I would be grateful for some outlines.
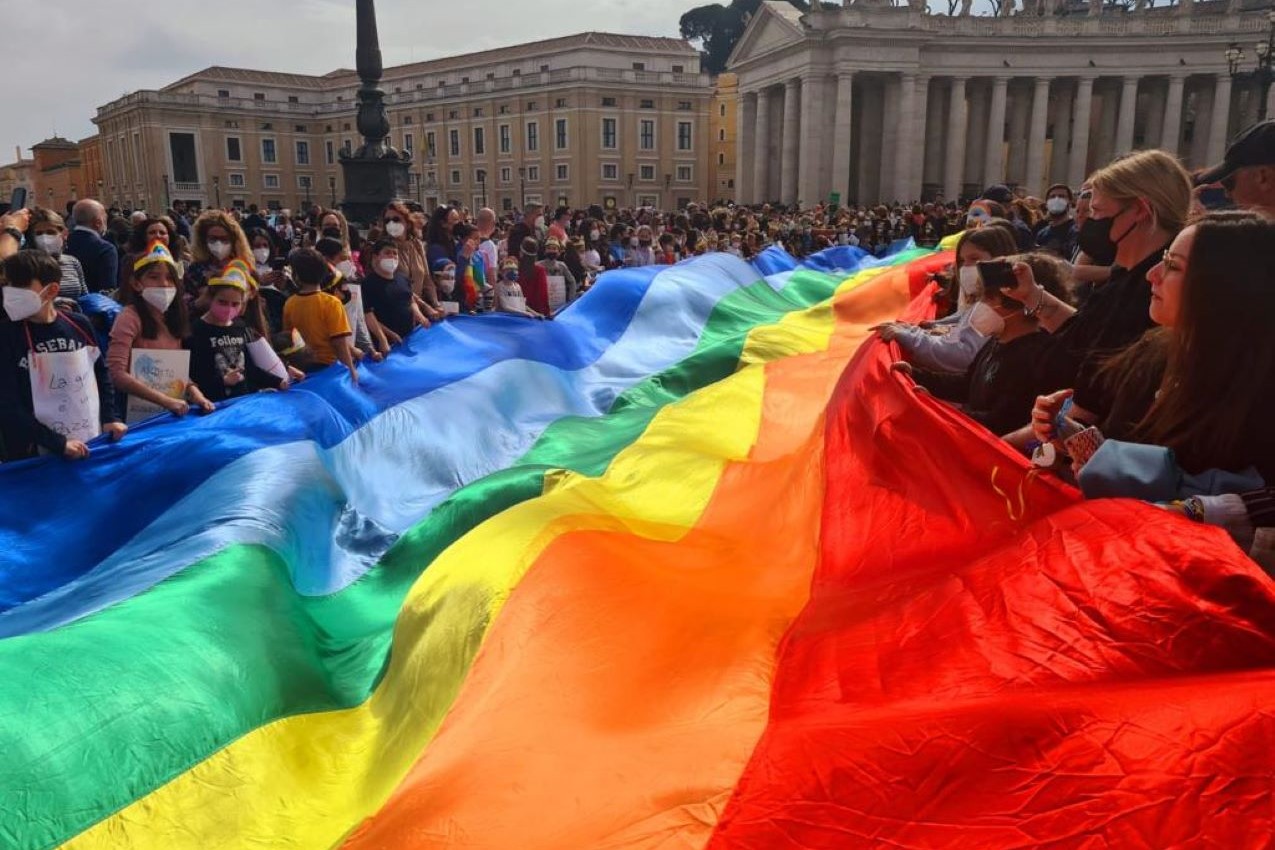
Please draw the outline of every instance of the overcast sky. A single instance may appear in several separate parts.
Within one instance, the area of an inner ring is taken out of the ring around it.
[[[354,0],[169,0],[146,4],[133,0],[0,0],[0,33],[9,84],[0,98],[0,164],[12,163],[16,144],[29,156],[30,146],[56,133],[76,141],[97,132],[91,121],[97,107],[138,89],[157,89],[210,64],[321,75],[339,67],[354,68]],[[632,34],[677,36],[679,16],[705,0],[376,0],[381,45],[386,66],[466,53],[591,30]]]

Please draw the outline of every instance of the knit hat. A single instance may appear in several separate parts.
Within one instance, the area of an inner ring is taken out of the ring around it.
[[[151,265],[158,263],[166,263],[176,271],[177,264],[165,244],[160,241],[154,241],[150,245],[146,253],[138,256],[133,265],[133,271],[137,272]]]

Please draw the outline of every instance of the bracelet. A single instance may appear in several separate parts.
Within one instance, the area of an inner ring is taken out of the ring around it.
[[[1171,503],[1174,507],[1180,508],[1183,512],[1186,518],[1194,522],[1202,523],[1205,522],[1205,512],[1203,503],[1198,497],[1193,496],[1183,500],[1178,500]]]
[[[1035,307],[1029,309],[1024,305],[1023,313],[1026,318],[1034,318],[1040,311],[1044,305],[1046,292],[1043,287],[1036,283],[1036,290],[1038,294],[1038,301]]]

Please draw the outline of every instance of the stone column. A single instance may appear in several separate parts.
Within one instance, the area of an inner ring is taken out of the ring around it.
[[[1072,124],[1072,137],[1068,168],[1068,183],[1074,188],[1078,188],[1083,182],[1086,176],[1089,140],[1091,126],[1094,77],[1085,76],[1078,79]]]
[[[757,95],[753,92],[740,93],[737,108],[736,175],[735,198],[742,203],[752,203],[754,194],[753,173],[756,154],[756,133]]]
[[[780,170],[781,178],[780,199],[782,203],[791,204],[797,200],[798,192],[797,178],[798,172],[800,128],[799,79],[794,77],[787,80],[784,85],[784,98]]]
[[[1185,74],[1171,75],[1168,82],[1168,89],[1166,99],[1162,134],[1160,144],[1163,149],[1173,154],[1178,154],[1181,131],[1181,124],[1184,96]]]
[[[1166,98],[1157,80],[1146,89],[1147,99],[1146,123],[1143,135],[1145,148],[1158,148],[1164,132],[1164,115],[1166,103]]]
[[[1014,185],[1022,185],[1026,183],[1027,145],[1029,136],[1030,102],[1023,88],[1010,87],[1007,99],[1007,159],[1005,173],[1005,182]]]
[[[980,84],[975,88],[971,89],[967,81],[967,101],[970,107],[965,162],[963,170],[963,185],[974,184],[982,188],[982,179],[987,140],[988,118],[991,96],[990,86]]]
[[[853,89],[853,74],[849,72],[840,72],[837,77],[834,132],[832,151],[832,191],[840,193],[843,205],[853,197],[850,185],[850,155],[852,143]]]
[[[1008,78],[1001,76],[994,78],[987,127],[987,139],[982,182],[984,187],[1003,182],[1004,178],[1004,147]]]
[[[901,134],[900,127],[900,103],[902,99],[898,75],[883,75],[880,88],[882,100],[882,107],[880,112],[881,132],[881,145],[879,187],[877,194],[867,199],[871,203],[879,202],[887,203],[895,199],[891,196],[896,190],[897,165]]]
[[[911,73],[905,73],[900,76],[897,128],[898,127],[895,161],[894,179],[890,197],[882,200],[890,201],[895,200],[905,203],[912,199],[909,190],[915,165],[914,147],[916,132],[915,105],[917,76]]]
[[[1218,162],[1223,158],[1227,144],[1227,133],[1230,114],[1232,80],[1229,74],[1219,74],[1216,79],[1210,122],[1210,129],[1208,137],[1207,160],[1210,164]]]
[[[1133,150],[1135,134],[1136,108],[1139,78],[1135,76],[1124,76],[1121,92],[1116,137],[1116,144],[1115,155],[1121,155]]]
[[[1068,87],[1060,86],[1056,90],[1052,101],[1053,109],[1053,126],[1054,130],[1051,162],[1048,171],[1047,184],[1067,182],[1068,149],[1071,137],[1072,110],[1075,92]]]
[[[798,199],[806,206],[812,205],[825,196],[823,187],[819,186],[825,133],[822,129],[826,123],[821,119],[824,106],[823,75],[817,71],[806,75],[802,81],[801,109],[800,125],[802,129],[798,170]]]
[[[911,166],[906,176],[906,192],[900,199],[905,202],[920,199],[923,190],[929,105],[928,101],[930,77],[926,75],[917,75],[913,84],[914,95],[912,112],[913,116],[911,148]]]
[[[946,140],[946,158],[944,166],[944,199],[948,201],[955,200],[960,196],[963,180],[969,112],[966,96],[966,80],[962,78],[953,78],[950,83],[949,102],[949,111],[947,123],[950,134]]]
[[[1043,192],[1043,186],[1045,170],[1045,148],[1049,100],[1049,94],[1051,79],[1047,77],[1038,77],[1035,81],[1031,105],[1031,114],[1029,127],[1025,186],[1028,193],[1034,195]]]
[[[944,142],[947,131],[944,119],[948,88],[932,80],[933,86],[927,84],[926,100],[927,106],[923,136],[924,166],[922,170],[922,188],[928,185],[937,187],[935,191],[940,191],[943,184]]]
[[[770,98],[768,90],[760,89],[756,95],[753,170],[753,202],[763,203],[775,200],[769,196],[769,166],[771,155],[769,110],[770,106]]]

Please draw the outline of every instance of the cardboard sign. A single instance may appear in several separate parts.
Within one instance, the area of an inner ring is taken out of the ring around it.
[[[257,367],[286,382],[289,378],[288,371],[280,358],[271,345],[269,341],[264,338],[259,338],[249,343],[247,347],[248,354],[253,364]],[[294,329],[294,339],[296,334]]]
[[[130,373],[134,378],[152,389],[172,398],[182,399],[189,376],[190,351],[181,350],[151,350],[134,348],[131,353]],[[163,412],[164,408],[142,398],[129,395],[125,419],[130,424]]]
[[[555,312],[566,304],[567,291],[566,288],[565,277],[560,275],[552,275],[547,277],[548,285],[548,302],[551,312]]]
[[[100,402],[94,368],[99,355],[99,348],[87,347],[74,352],[31,353],[29,371],[34,415],[37,421],[70,440],[88,441],[101,434],[100,413]]]

